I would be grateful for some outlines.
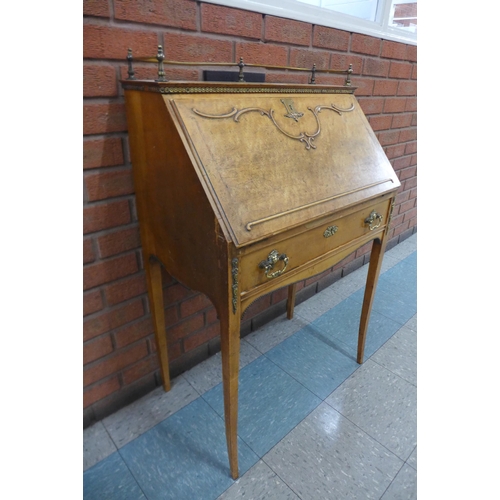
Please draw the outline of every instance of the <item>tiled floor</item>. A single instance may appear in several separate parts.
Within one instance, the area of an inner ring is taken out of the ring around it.
[[[416,292],[417,242],[415,234],[386,253],[370,321],[363,366],[355,362],[358,325],[367,265],[296,307],[294,319],[278,318],[242,340],[239,407],[239,455],[240,479],[234,482],[229,475],[223,417],[220,358],[218,354],[175,379],[168,394],[160,388],[84,431],[84,500],[173,499],[177,500],[282,499],[416,499],[417,453],[416,444],[417,384],[416,361]]]

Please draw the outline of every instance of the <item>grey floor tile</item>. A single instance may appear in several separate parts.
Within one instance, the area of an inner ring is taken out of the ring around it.
[[[416,446],[407,461],[407,464],[411,466],[416,470],[417,470],[417,446]]]
[[[329,287],[298,305],[295,309],[295,313],[308,322],[312,322],[320,316],[335,306],[344,299],[334,291],[332,287]]]
[[[298,315],[294,315],[294,319],[288,320],[285,314],[273,320],[256,331],[246,336],[244,340],[246,341],[260,352],[265,353],[305,326],[308,322]]]
[[[92,467],[83,474],[83,496],[84,500],[147,500],[139,486],[122,459],[118,452],[116,452]]]
[[[239,375],[238,422],[238,435],[260,458],[315,408],[321,403],[320,399],[268,359],[262,356],[241,370]],[[222,418],[223,414],[223,400],[222,387],[219,385],[202,396]]]
[[[372,355],[371,359],[375,362],[414,385],[417,386],[417,333],[403,326],[377,351]]]
[[[127,466],[136,479],[148,500],[191,500],[195,499],[214,500],[234,483],[230,475],[226,444],[224,420],[200,397],[122,448],[119,452]],[[239,474],[245,474],[259,459],[242,440],[238,439]]]
[[[399,472],[396,477],[382,497],[381,500],[417,500],[417,473],[415,469],[405,464]]]
[[[396,258],[402,260],[417,250],[417,235],[415,234],[399,244],[394,247],[387,253]]]
[[[381,270],[380,272],[383,273],[391,268],[395,265],[400,262],[401,259],[396,256],[391,255],[391,251],[384,253]]]
[[[264,462],[260,461],[255,465],[242,477],[238,480],[225,492],[217,500],[238,500],[242,499],[255,500],[299,500],[299,498]]]
[[[416,387],[369,359],[324,401],[330,405],[372,437],[403,460],[406,461],[416,445],[417,397]]]
[[[201,395],[214,387],[222,381],[222,373],[221,354],[220,352],[187,371],[182,374],[185,379],[195,388],[197,392]],[[242,338],[240,346],[240,369],[256,359],[263,354]]]
[[[84,471],[91,467],[100,461],[114,453],[117,449],[106,430],[102,422],[98,422],[83,431],[83,465]]]
[[[316,500],[321,499],[379,499],[396,475],[403,464],[401,460],[328,405],[323,402],[263,458],[264,462],[302,499]]]
[[[343,299],[347,298],[353,293],[360,289],[365,287],[366,283],[368,270],[368,266],[366,265],[344,277],[329,287],[332,290]]]
[[[404,326],[414,331],[415,332],[417,332],[417,314],[415,314]]]
[[[172,380],[170,392],[166,392],[160,387],[130,405],[107,417],[103,420],[103,424],[117,447],[120,448],[150,429],[169,416],[182,408],[198,397],[199,395],[191,385],[181,376]]]

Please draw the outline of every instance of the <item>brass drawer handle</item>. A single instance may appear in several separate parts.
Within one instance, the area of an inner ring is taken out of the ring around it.
[[[370,214],[365,220],[365,224],[369,224],[370,231],[376,228],[377,228],[381,225],[383,217],[382,215],[373,210]],[[377,219],[379,223],[375,224],[375,222]]]
[[[269,279],[275,278],[279,276],[285,272],[288,262],[288,258],[285,253],[280,255],[277,250],[272,250],[269,254],[267,260],[264,260],[259,263],[259,268],[264,269],[266,277]],[[274,266],[279,260],[283,260],[284,264],[283,268],[270,273]]]
[[[336,226],[328,226],[322,235],[326,238],[330,237],[335,234],[338,230],[338,227]]]

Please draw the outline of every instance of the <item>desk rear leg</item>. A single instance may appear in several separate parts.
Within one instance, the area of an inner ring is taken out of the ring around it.
[[[151,312],[155,330],[155,338],[159,360],[164,390],[167,392],[171,389],[170,381],[169,366],[167,344],[163,298],[163,294],[161,268],[161,264],[155,257],[151,257],[145,260],[145,264],[147,283]]]
[[[293,318],[295,302],[296,298],[296,283],[289,285],[288,290],[287,309],[287,317],[290,321]]]

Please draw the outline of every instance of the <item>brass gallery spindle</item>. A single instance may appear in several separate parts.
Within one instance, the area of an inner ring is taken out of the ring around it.
[[[346,75],[344,86],[351,86],[351,75],[353,72],[352,63],[347,70],[323,69],[317,69],[314,63],[312,69],[287,66],[268,65],[262,64],[244,63],[242,56],[238,62],[194,62],[165,60],[165,56],[162,45],[158,45],[158,48],[156,57],[135,57],[135,61],[147,62],[150,63],[156,62],[158,66],[158,78],[154,81],[161,82],[168,82],[164,69],[164,64],[172,65],[195,66],[223,66],[230,67],[239,66],[238,82],[245,83],[243,68],[248,67],[263,68],[273,70],[286,70],[312,73],[308,84],[316,84],[316,72],[335,74],[342,74]],[[133,60],[132,54],[132,50],[128,49],[127,57],[128,69],[128,80],[136,80],[132,64]]]
[[[129,47],[127,55],[128,69],[128,80],[135,80],[135,75],[132,64],[133,57],[132,56],[132,49],[130,48]]]
[[[351,86],[351,82],[350,77],[353,72],[352,64],[349,64],[349,67],[347,71],[347,77],[346,75],[345,85],[347,86]]]
[[[316,64],[314,63],[312,68],[311,75],[311,79],[309,83],[311,84],[315,84],[317,82],[315,82]]]
[[[243,69],[245,65],[241,56],[238,64],[239,68],[239,74],[238,81],[241,82],[245,82],[244,77]]]
[[[158,78],[156,81],[162,82],[166,82],[167,81],[165,75],[163,63],[163,61],[165,57],[163,51],[162,45],[158,45],[158,52],[156,57],[158,61]]]

